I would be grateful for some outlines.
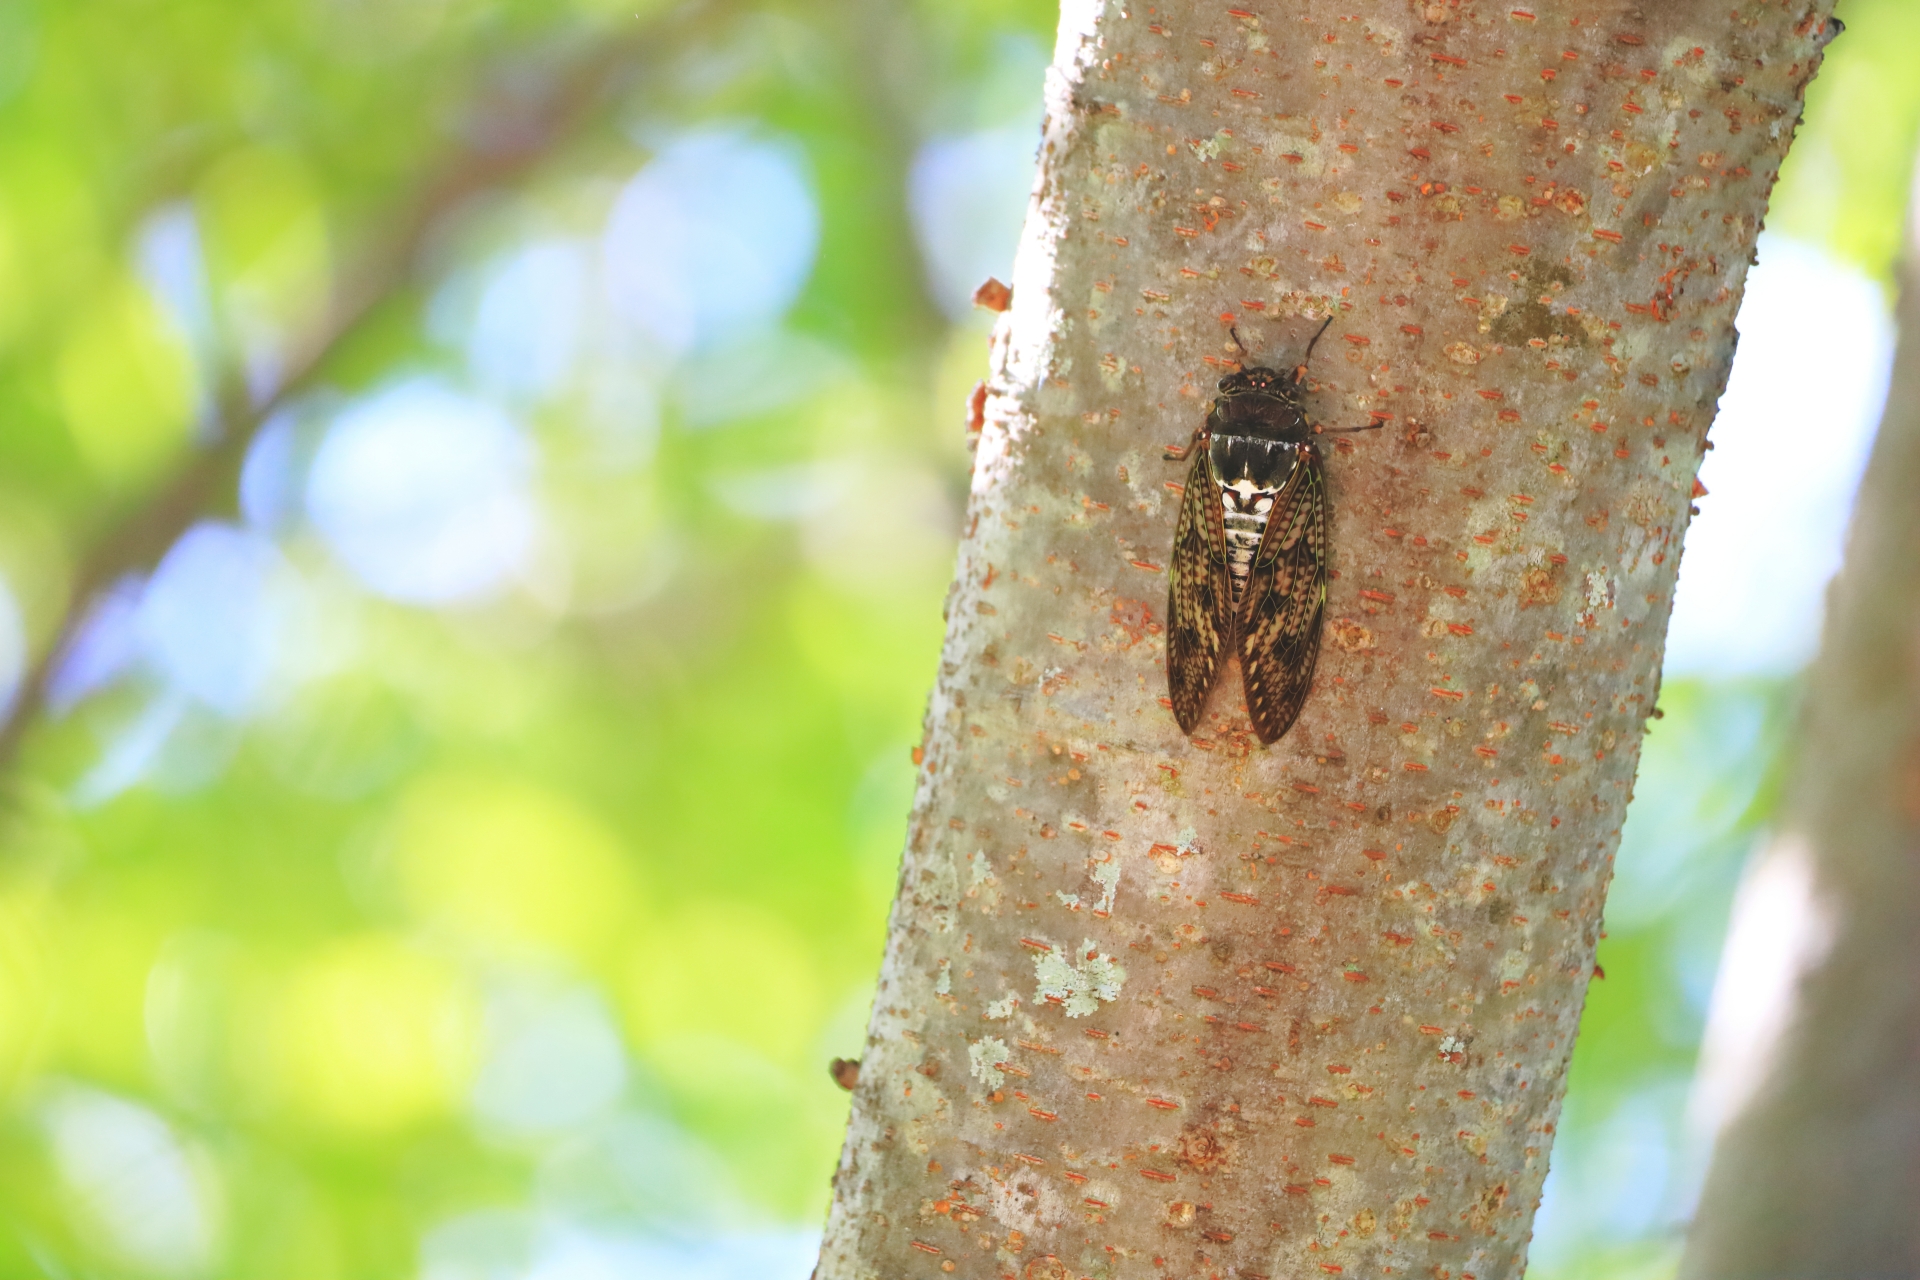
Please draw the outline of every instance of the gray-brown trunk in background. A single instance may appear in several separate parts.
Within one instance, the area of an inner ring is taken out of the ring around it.
[[[900,889],[818,1274],[821,1280],[1023,1277],[1513,1276],[1522,1269],[1645,717],[1650,713],[1696,465],[1733,350],[1733,318],[1769,191],[1819,55],[1825,3],[1369,4],[1076,0],[1063,13],[1036,194],[1003,320]],[[1384,430],[1322,440],[1332,494],[1332,578],[1317,685],[1297,725],[1271,748],[1253,740],[1233,672],[1191,742],[1164,705],[1165,569],[1184,470],[1161,457],[1199,424],[1215,381],[1239,356],[1286,369],[1329,311],[1306,402],[1317,422]]]
[[[1718,1141],[1682,1270],[1693,1279],[1920,1276],[1920,264],[1915,261],[1916,210],[1909,213],[1908,259],[1900,273],[1899,342],[1887,405],[1855,508],[1844,567],[1830,590],[1823,646],[1809,677],[1785,831],[1765,857],[1803,863],[1806,893],[1772,930],[1811,970],[1786,992],[1782,1032],[1758,1047],[1767,1063],[1754,1099],[1734,1116]]]

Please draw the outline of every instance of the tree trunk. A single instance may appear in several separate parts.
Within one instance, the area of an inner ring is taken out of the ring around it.
[[[1297,1276],[1341,1272],[1507,1277],[1522,1268],[1644,720],[1653,711],[1665,623],[1700,449],[1732,355],[1734,315],[1762,214],[1825,32],[1825,4],[1408,4],[1357,17],[1323,0],[1245,10],[1181,0],[1079,0],[1063,12],[1036,196],[1003,319],[901,883],[820,1265],[820,1280],[907,1277]],[[1313,359],[1306,406],[1326,426],[1385,425],[1324,450],[1333,510],[1325,643],[1306,711],[1279,743],[1258,745],[1232,673],[1191,741],[1177,730],[1164,695],[1165,570],[1184,470],[1161,457],[1201,422],[1216,379],[1239,359],[1288,370],[1325,314],[1336,320]]]
[[[1920,928],[1920,571],[1920,300],[1920,266],[1914,260],[1920,222],[1911,211],[1908,259],[1901,271],[1897,352],[1887,404],[1854,514],[1845,566],[1831,589],[1823,648],[1809,676],[1794,788],[1784,826],[1754,878],[1780,888],[1764,924],[1774,948],[1793,948],[1805,977],[1786,965],[1777,1033],[1746,1047],[1759,1087],[1730,1120],[1718,1141],[1682,1268],[1687,1277],[1920,1276]]]

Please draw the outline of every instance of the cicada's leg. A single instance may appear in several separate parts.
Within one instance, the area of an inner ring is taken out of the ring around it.
[[[1168,448],[1163,455],[1164,459],[1168,461],[1184,461],[1191,457],[1194,450],[1201,442],[1208,432],[1204,422],[1194,432],[1187,446],[1183,448]]]

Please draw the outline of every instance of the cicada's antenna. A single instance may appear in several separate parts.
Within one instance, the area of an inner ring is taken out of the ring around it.
[[[1229,331],[1230,335],[1235,343],[1244,356],[1250,353],[1238,335],[1236,327],[1230,326]]]
[[[1300,384],[1304,379],[1306,369],[1310,361],[1313,350],[1319,340],[1331,323],[1333,317],[1331,312],[1310,341],[1302,360],[1296,368],[1294,380],[1295,385]]]

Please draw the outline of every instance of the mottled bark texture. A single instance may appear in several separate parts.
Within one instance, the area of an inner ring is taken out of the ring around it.
[[[1696,1279],[1920,1276],[1920,915],[1920,499],[1920,267],[1911,230],[1898,307],[1899,341],[1889,398],[1855,509],[1845,564],[1831,590],[1823,646],[1808,682],[1783,848],[1811,863],[1814,913],[1828,946],[1794,990],[1784,1033],[1771,1047],[1766,1081],[1719,1137],[1682,1270]]]
[[[1768,194],[1819,55],[1824,3],[1297,3],[1086,0],[1063,13],[1034,206],[995,343],[995,368],[890,938],[818,1274],[821,1280],[933,1277],[1513,1276],[1522,1266],[1661,647],[1699,453],[1733,352],[1735,311]],[[1286,367],[1331,310],[1305,402],[1323,425],[1386,424],[1379,433],[1323,438],[1335,515],[1325,649],[1304,715],[1275,746],[1257,745],[1231,672],[1196,738],[1181,736],[1164,701],[1165,566],[1184,469],[1161,458],[1199,424],[1215,380],[1237,360],[1230,322],[1257,362]]]

